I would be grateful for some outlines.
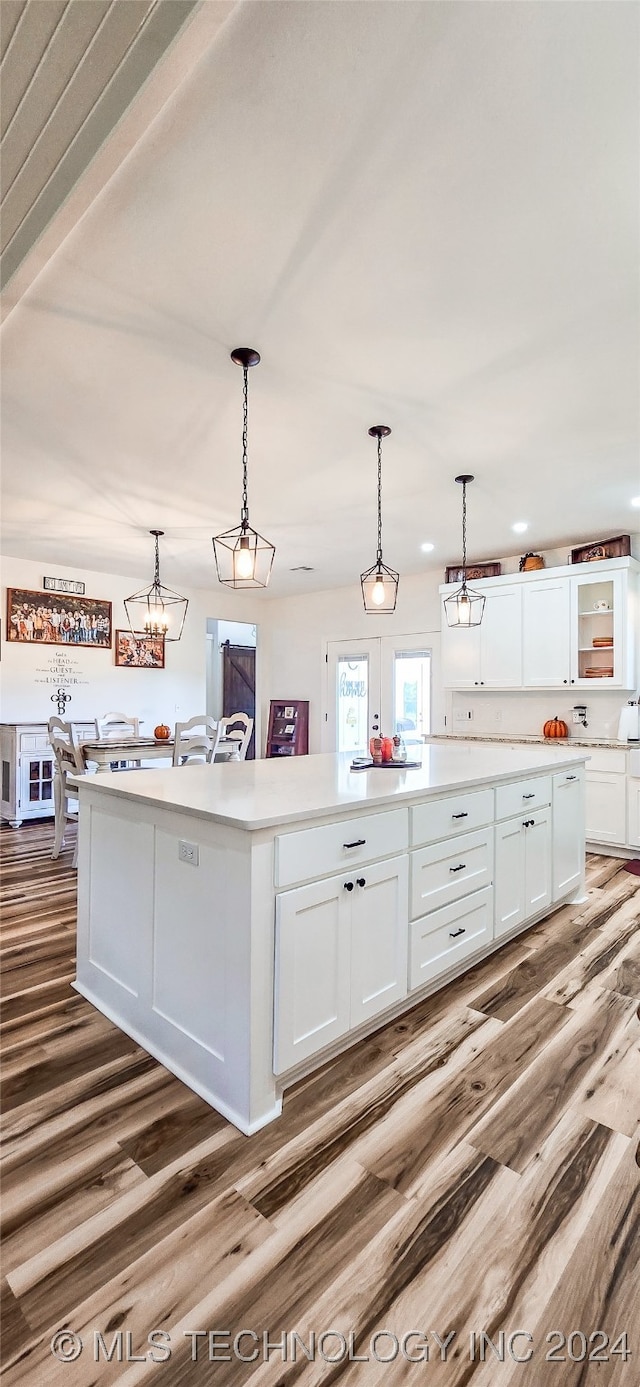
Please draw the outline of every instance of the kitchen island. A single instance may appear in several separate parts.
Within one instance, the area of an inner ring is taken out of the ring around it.
[[[79,776],[78,991],[246,1134],[278,1117],[286,1085],[406,1009],[563,902],[584,900],[584,750],[551,754],[542,746],[426,745],[421,767],[350,770],[350,758],[332,755]]]

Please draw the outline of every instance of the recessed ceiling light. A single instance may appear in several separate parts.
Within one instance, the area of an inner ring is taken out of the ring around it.
[[[433,551],[435,547],[433,543],[429,542],[421,543],[421,548],[422,552],[428,553]]]
[[[637,496],[631,499],[631,505],[635,507],[640,507],[640,496]]]
[[[517,522],[512,525],[512,530],[516,533],[520,534],[525,532],[528,528],[528,522]]]

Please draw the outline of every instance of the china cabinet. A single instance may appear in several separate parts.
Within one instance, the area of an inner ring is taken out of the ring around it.
[[[299,756],[308,754],[308,700],[271,700],[265,757]]]
[[[25,820],[54,816],[53,774],[55,763],[49,740],[46,723],[25,723],[21,724],[2,724],[0,731],[0,754],[2,777],[2,818],[16,828]],[[95,722],[73,724],[79,738],[95,736]]]

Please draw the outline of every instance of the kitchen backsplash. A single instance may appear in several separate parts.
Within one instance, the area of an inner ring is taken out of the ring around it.
[[[448,699],[446,733],[493,734],[539,734],[546,720],[557,715],[568,724],[571,736],[591,736],[605,739],[616,738],[621,708],[629,696],[625,691],[601,691],[582,689],[569,693],[564,691],[534,692],[512,691],[454,692]],[[587,728],[572,722],[573,706],[582,703],[586,706]],[[471,719],[466,715],[471,711]]]

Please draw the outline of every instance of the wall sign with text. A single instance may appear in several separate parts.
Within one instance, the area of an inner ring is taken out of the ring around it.
[[[43,576],[43,588],[48,591],[74,594],[81,595],[85,595],[85,586],[84,582],[62,578],[58,578]]]

